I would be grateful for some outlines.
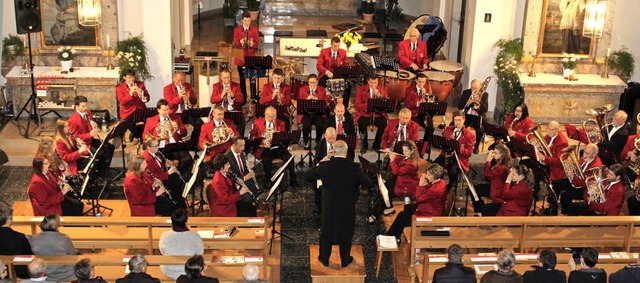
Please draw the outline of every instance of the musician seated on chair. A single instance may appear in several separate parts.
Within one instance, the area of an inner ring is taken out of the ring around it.
[[[57,119],[56,124],[55,147],[56,155],[64,162],[66,167],[71,175],[77,175],[78,171],[83,171],[90,160],[89,149],[85,146],[79,145],[77,140],[73,138],[69,132],[69,122],[64,119]],[[43,142],[47,138],[43,137]],[[60,164],[56,164],[58,167]]]
[[[401,155],[394,152],[388,152],[388,162],[389,168],[393,174],[391,178],[385,179],[385,183],[393,185],[394,189],[392,190],[388,190],[388,198],[399,197],[403,199],[407,204],[416,195],[416,188],[419,179],[418,174],[418,168],[420,161],[419,153],[414,142],[410,141],[402,142],[402,151]],[[395,210],[393,206],[389,206],[384,208],[383,215],[388,216],[395,214]],[[382,166],[386,168],[388,166]]]
[[[211,216],[214,217],[238,217],[237,205],[242,199],[242,195],[247,194],[249,190],[247,186],[242,186],[237,184],[236,180],[232,179],[229,174],[230,162],[225,154],[218,154],[211,162],[215,173],[211,183],[206,187]]]
[[[323,87],[327,87],[327,79],[334,79],[334,75],[335,67],[345,66],[349,66],[349,63],[346,50],[340,48],[341,41],[339,37],[333,37],[331,40],[331,46],[326,48],[322,49],[318,58],[316,66],[318,73],[319,81],[319,85]],[[343,96],[345,106],[348,107],[351,90],[350,86],[345,84],[345,90]]]
[[[448,138],[455,139],[459,145],[459,152],[456,159],[453,151],[449,152],[442,150],[439,156],[434,162],[438,163],[446,169],[449,177],[448,189],[450,189],[456,185],[458,180],[458,175],[460,172],[459,166],[463,169],[465,173],[469,171],[469,158],[473,152],[473,145],[475,141],[475,135],[469,130],[464,127],[464,115],[459,111],[453,111],[453,119],[454,125],[446,127],[442,136]]]
[[[334,144],[337,140],[337,136],[335,128],[331,127],[327,127],[325,131],[323,138],[316,146],[315,151],[314,162],[315,166],[319,166],[320,162],[327,161],[334,156]],[[312,184],[314,191],[314,200],[316,208],[315,213],[317,214],[321,214],[322,203],[322,199],[321,194],[322,191],[320,187],[316,186],[316,184]],[[350,158],[353,160],[353,157]]]
[[[213,108],[212,113],[213,119],[207,123],[203,125],[199,141],[199,145],[200,149],[205,150],[207,155],[204,160],[207,162],[216,155],[227,151],[231,146],[231,138],[239,136],[239,134],[235,127],[233,121],[224,118],[225,109],[218,105]]]
[[[528,107],[524,102],[515,106],[513,111],[507,117],[504,123],[504,126],[507,130],[509,137],[518,139],[522,141],[526,141],[526,135],[531,133],[531,129],[534,125],[533,120],[529,116]]]
[[[412,217],[414,214],[418,217],[446,216],[445,205],[447,193],[447,187],[446,182],[442,179],[443,169],[439,164],[433,163],[428,167],[427,171],[421,173],[419,182],[415,192],[415,203],[405,204],[403,211],[399,213],[387,232],[387,235],[395,236],[399,243],[404,227],[411,226]]]
[[[150,96],[145,86],[144,82],[136,80],[135,70],[127,69],[124,73],[124,81],[116,87],[116,93],[118,102],[120,106],[119,118],[122,120],[128,119],[137,109],[147,109],[145,103],[149,101]],[[131,141],[135,138],[141,139],[144,126],[144,121],[134,121],[131,116],[131,121],[127,126],[130,132],[129,141]]]
[[[416,28],[409,28],[409,39],[406,39],[400,42],[398,46],[399,68],[402,70],[407,70],[413,72],[417,72],[427,69],[428,61],[427,45],[425,41],[419,40],[420,34],[419,30]]]
[[[617,160],[620,160],[621,154],[625,144],[629,135],[629,128],[626,123],[628,115],[625,111],[619,109],[614,115],[611,124],[606,125],[606,132],[609,135],[603,139],[599,144],[601,146],[606,150],[614,154]],[[605,160],[605,162],[616,162],[612,160],[610,160]],[[609,163],[604,165],[610,165]]]
[[[82,184],[82,180],[77,173],[76,168],[72,168],[58,153],[56,149],[58,141],[48,136],[44,136],[39,143],[37,153],[39,155],[44,155],[49,160],[50,164],[49,168],[51,168],[50,172],[57,178],[59,184],[68,183],[74,191],[65,196],[65,200],[62,204],[62,211],[63,215],[70,215],[81,216],[83,213],[83,203],[77,196],[80,192],[74,192],[79,190]],[[64,119],[57,119],[64,121],[62,125],[67,124],[66,128],[68,129],[68,124]],[[88,158],[81,158],[85,160],[88,162]],[[76,166],[75,159],[72,163]],[[67,157],[70,155],[76,155],[74,154],[68,154]],[[78,158],[81,154],[77,154]]]
[[[159,179],[155,179],[148,173],[146,159],[140,155],[136,155],[131,158],[128,166],[128,170],[124,182],[124,192],[128,201],[131,213],[131,216],[156,216],[156,203],[163,195],[166,191],[165,187]]]
[[[229,170],[242,179],[245,184],[253,194],[256,198],[260,193],[257,186],[255,173],[252,169],[253,165],[248,163],[246,155],[244,152],[245,150],[246,139],[240,135],[231,139],[232,146],[227,150],[225,154],[229,160],[230,166]],[[257,210],[249,194],[244,194],[239,202],[236,203],[237,211],[239,217],[255,217],[257,214]]]
[[[486,92],[482,93],[477,93],[482,89],[482,84],[479,80],[475,79],[471,83],[470,88],[463,91],[458,105],[458,109],[467,115],[472,115],[480,117],[482,122],[485,118],[485,114],[488,108],[488,95]],[[484,131],[481,122],[470,126],[474,128],[476,137],[476,141],[474,145],[474,153],[478,154],[478,147],[484,136]]]
[[[636,193],[627,199],[629,215],[640,215],[640,198],[637,198],[639,185],[640,185],[640,161],[638,158],[638,151],[636,147],[636,140],[639,134],[635,134],[629,136],[626,143],[624,148],[621,153],[621,160],[627,164],[627,172],[629,180],[633,180],[632,187]],[[636,133],[640,133],[640,122],[636,126]],[[640,143],[638,143],[638,148],[640,148]]]
[[[220,77],[220,81],[212,85],[212,91],[210,101],[214,106],[219,105],[226,111],[235,111],[242,112],[242,107],[245,102],[245,100],[241,91],[239,84],[231,81],[231,71],[224,69],[219,72]],[[244,122],[239,125],[236,125],[239,133],[244,136]]]
[[[186,208],[186,203],[182,195],[186,179],[182,177],[175,164],[178,161],[165,159],[165,157],[159,149],[159,141],[156,137],[150,136],[145,139],[144,144],[145,149],[142,153],[147,165],[147,168],[155,178],[159,179],[164,185],[166,189],[171,195],[176,204],[175,205],[166,198],[161,201],[156,202],[156,213],[165,216],[170,216],[173,210],[177,208]]]
[[[506,179],[504,187],[500,194],[500,196],[504,202],[497,213],[497,216],[527,216],[531,207],[534,184],[535,179],[532,170],[523,165],[519,164],[510,168],[510,172]]]
[[[334,106],[333,113],[330,114],[325,121],[324,129],[331,127],[336,130],[336,135],[354,136],[356,135],[355,124],[354,119],[350,112],[346,112],[344,104],[339,103]],[[353,147],[349,147],[347,157],[349,160],[353,161],[355,157],[355,146]]]
[[[185,73],[182,71],[177,71],[174,75],[172,83],[164,87],[163,92],[163,97],[168,103],[170,114],[182,114],[186,109],[198,108],[197,104],[198,100],[191,84],[185,81]],[[191,125],[193,127],[192,136],[199,137],[200,129],[203,123],[201,117],[191,116],[187,116],[183,118],[183,123]]]
[[[399,112],[398,119],[389,120],[382,137],[382,149],[393,151],[395,146],[398,142],[402,142],[409,141],[417,142],[419,135],[419,125],[415,122],[411,120],[411,112],[408,108],[404,108]]]
[[[284,82],[285,74],[282,69],[277,68],[272,71],[272,82],[267,83],[263,85],[263,87],[260,99],[260,104],[277,105],[283,105],[290,109],[292,105],[292,101],[293,97],[292,94],[291,87]],[[286,120],[282,121],[285,122],[285,129],[288,131],[290,128],[290,115],[289,111],[285,111],[285,113],[277,113]]]
[[[373,144],[373,150],[379,150],[382,138],[382,136],[387,125],[387,117],[386,113],[372,113],[366,112],[369,99],[389,98],[386,88],[379,84],[378,76],[372,73],[367,80],[367,84],[359,87],[356,94],[356,118],[360,133],[362,136],[362,145],[361,152],[365,152],[369,149],[368,142],[368,134],[367,127],[375,125],[377,129]]]
[[[481,197],[478,201],[473,203],[475,214],[479,213],[483,215],[495,216],[504,202],[502,195],[505,186],[505,182],[513,165],[513,160],[509,149],[505,143],[499,143],[492,149],[488,149],[486,160],[484,167],[484,172],[485,180],[489,182],[488,184],[479,184],[474,187],[479,197]],[[491,199],[485,203],[485,202],[482,197],[487,197]]]
[[[75,110],[68,120],[70,133],[71,133],[75,140],[82,140],[90,151],[97,156],[96,164],[98,171],[101,176],[107,176],[107,171],[110,167],[111,162],[115,148],[112,144],[107,141],[103,143],[99,134],[100,130],[93,117],[91,110],[88,110],[87,98],[83,96],[77,96],[74,100]],[[96,153],[101,144],[103,144],[100,152]]]
[[[426,130],[423,139],[425,141],[429,141],[434,131],[433,121],[433,117],[428,115],[419,114],[419,107],[421,103],[432,102],[437,102],[437,97],[433,94],[429,85],[427,85],[427,76],[423,73],[419,73],[416,77],[416,79],[414,83],[408,85],[405,93],[405,105],[411,112],[411,120],[417,123]],[[427,120],[425,124],[425,119]]]
[[[566,176],[563,164],[563,156],[568,146],[568,142],[567,139],[561,131],[560,133],[559,124],[557,121],[550,121],[547,125],[547,135],[545,135],[543,139],[550,151],[551,155],[549,156],[543,153],[538,153],[539,161],[543,164],[549,166],[550,177],[554,192],[551,192],[547,198],[547,201],[553,214],[557,214],[558,202],[558,196],[563,195],[563,192],[573,189],[569,180]],[[562,210],[565,215],[569,212],[563,207]]]
[[[316,125],[316,136],[315,140],[316,145],[320,139],[323,132],[324,118],[326,118],[326,109],[320,112],[311,114],[298,115],[298,121],[302,123],[304,146],[306,150],[310,150],[311,126]],[[297,100],[320,100],[327,101],[331,98],[327,94],[325,88],[318,85],[318,77],[314,74],[310,74],[307,79],[308,85],[301,87],[297,96]]]
[[[272,162],[276,157],[286,162],[291,157],[291,153],[281,145],[272,143],[272,137],[274,133],[285,131],[285,122],[276,119],[276,109],[272,107],[265,108],[265,117],[256,119],[254,120],[253,127],[250,133],[250,139],[263,138],[262,142],[259,148],[254,151],[253,154],[256,158],[261,159],[264,171],[266,182],[263,187],[267,188],[267,185],[270,181],[272,174]],[[298,186],[295,174],[294,162],[290,162],[288,169],[290,173],[290,185],[294,188]]]
[[[175,114],[170,114],[168,103],[165,99],[160,99],[157,103],[157,107],[158,115],[147,118],[143,135],[145,139],[150,136],[156,137],[160,142],[159,147],[162,151],[166,145],[179,142],[184,140],[187,133],[186,129],[179,115]],[[181,173],[186,174],[190,171],[193,164],[193,159],[187,150],[178,150],[180,151],[164,152],[167,157],[172,160],[178,160],[179,162],[178,168]]]
[[[602,162],[598,156],[599,149],[596,144],[590,143],[585,146],[583,156],[577,161],[581,171],[581,175],[569,169],[566,173],[567,177],[570,181],[574,189],[568,189],[560,196],[560,201],[563,211],[570,213],[570,206],[574,200],[583,200],[583,191],[587,186],[585,178],[590,177],[593,179],[593,173],[603,166]],[[568,156],[568,158],[578,158],[574,156]]]
[[[65,195],[73,190],[69,184],[59,182],[59,180],[54,173],[56,169],[50,167],[52,162],[44,155],[40,154],[33,159],[32,166],[32,171],[30,184],[28,188],[28,194],[32,205],[33,211],[35,216],[43,216],[52,213],[63,215],[63,203],[67,201]]]
[[[599,173],[588,173],[586,188],[583,193],[583,200],[586,202],[575,202],[571,204],[570,211],[570,215],[599,215],[616,216],[620,215],[625,199],[625,183],[626,177],[624,167],[619,164],[609,166],[608,170],[604,167],[601,178],[605,179],[595,181],[594,176],[598,178]]]

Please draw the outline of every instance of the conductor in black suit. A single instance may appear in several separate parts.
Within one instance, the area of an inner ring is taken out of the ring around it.
[[[327,161],[334,155],[334,151],[333,146],[337,139],[336,130],[332,127],[327,127],[325,131],[324,135],[320,142],[316,145],[315,151],[314,162],[315,166],[319,165],[321,161]],[[312,185],[314,189],[314,198],[316,209],[315,213],[320,214],[322,210],[321,206],[322,200],[322,192],[321,188],[314,183]]]
[[[623,149],[625,145],[629,135],[629,128],[626,123],[628,117],[626,111],[620,110],[614,114],[613,119],[611,124],[607,125],[608,134],[608,141],[604,141],[599,144],[601,146],[606,150],[612,152],[615,156],[617,160],[620,160],[620,156]],[[618,162],[603,159],[602,161],[607,165],[612,165],[609,163],[616,163]]]
[[[242,135],[231,139],[232,145],[226,153],[230,166],[230,170],[237,176],[243,179],[243,180],[252,193],[256,196],[258,195],[255,179],[255,173],[250,168],[247,162],[246,155],[244,152],[246,140]],[[257,217],[257,210],[249,194],[243,194],[241,200],[236,203],[237,213],[238,211],[238,217]]]
[[[480,98],[478,93],[482,86],[482,84],[479,80],[475,79],[471,83],[470,88],[463,91],[461,95],[461,98],[458,104],[458,109],[467,115],[472,115],[481,117],[481,121],[486,118],[484,116],[488,109],[488,95],[485,91]],[[471,125],[476,132],[476,141],[474,145],[474,153],[477,154],[478,152],[478,147],[483,138],[484,130],[480,124]],[[472,119],[464,119],[470,121]],[[478,104],[478,100],[480,101]]]
[[[348,136],[355,136],[356,134],[355,126],[354,121],[354,117],[348,112],[346,112],[344,104],[338,103],[334,108],[334,112],[328,116],[325,122],[325,129],[331,127],[335,129],[337,135],[342,134]],[[355,148],[349,148],[347,156],[349,160],[353,161],[355,156]]]
[[[310,172],[308,179],[313,180],[319,179],[323,182],[322,193],[322,225],[320,235],[320,249],[318,259],[324,266],[328,266],[333,243],[339,245],[342,268],[347,266],[354,260],[350,255],[354,230],[356,211],[356,202],[360,185],[367,188],[371,186],[371,182],[359,165],[346,159],[348,148],[346,142],[338,140],[334,144],[334,157],[322,162]]]

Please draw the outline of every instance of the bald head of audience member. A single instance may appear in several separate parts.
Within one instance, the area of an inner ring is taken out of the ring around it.
[[[242,271],[243,276],[246,281],[257,281],[259,277],[260,273],[259,267],[257,265],[253,264],[248,264],[246,265],[245,265]]]
[[[28,271],[30,278],[41,278],[45,276],[47,266],[46,262],[42,259],[38,258],[34,258],[28,265]]]

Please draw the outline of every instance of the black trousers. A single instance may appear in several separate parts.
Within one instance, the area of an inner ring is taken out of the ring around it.
[[[337,242],[339,246],[339,251],[342,265],[345,265],[351,258],[350,254],[350,250],[352,246],[352,237],[348,239],[339,239],[336,241],[332,241],[332,234],[325,231],[329,229],[321,229],[319,244],[319,260],[323,262],[328,262],[331,255],[332,249],[332,245]]]
[[[238,217],[256,217],[257,215],[257,209],[248,193],[247,193],[243,195],[242,194],[242,199],[240,201],[236,202],[237,214]]]
[[[292,156],[289,151],[282,147],[278,147],[276,148],[266,149],[262,152],[261,159],[264,171],[265,177],[266,182],[263,187],[267,189],[269,183],[272,176],[272,171],[273,165],[272,163],[273,159],[278,158],[282,159],[284,163]],[[289,163],[288,168],[290,175],[290,180],[291,184],[297,183],[296,182],[294,162],[293,161]]]
[[[569,212],[569,216],[595,216],[599,215],[589,209],[587,202],[575,202],[570,204]]]
[[[417,208],[417,204],[408,204],[404,206],[404,210],[397,215],[394,221],[387,232],[387,235],[393,236],[399,240],[403,231],[405,227],[411,226],[412,216],[414,215]]]
[[[112,160],[115,148],[112,144],[107,141],[104,142],[100,151],[96,153],[96,152],[103,142],[97,139],[92,139],[91,146],[90,150],[94,155],[97,154],[96,161],[96,165],[99,172],[99,175],[104,176],[110,167],[111,161]]]
[[[315,114],[309,114],[303,116],[301,121],[303,126],[303,138],[305,145],[309,142],[311,135],[311,130],[313,124],[316,128],[316,137],[315,139],[316,143],[321,139],[324,132],[324,127],[323,129],[324,121],[321,115]]]
[[[432,136],[435,129],[433,125],[433,116],[423,115],[420,114],[415,117],[412,117],[411,120],[412,120],[425,129],[425,131],[423,137],[423,141],[430,141]]]
[[[440,155],[433,161],[436,163],[440,165],[445,169],[447,169],[447,172],[449,179],[447,186],[449,190],[453,188],[457,183],[458,177],[460,173],[460,169],[458,167],[455,157],[448,157],[449,160],[447,161],[445,155]],[[447,163],[449,164],[444,164]]]
[[[570,214],[571,212],[571,207],[573,200],[579,200],[583,199],[583,195],[584,189],[580,188],[579,189],[571,187],[569,187],[562,193],[560,197],[560,202],[563,215],[564,214]]]
[[[568,178],[563,179],[557,180],[552,181],[552,184],[555,195],[551,194],[547,197],[547,201],[549,202],[551,210],[558,210],[558,201],[561,205],[561,210],[566,214],[568,213],[569,205],[571,202],[570,193],[566,193],[572,190],[577,190],[573,188]],[[579,195],[574,196],[578,199],[582,197],[582,190]],[[567,198],[569,199],[562,199]]]
[[[135,138],[142,140],[142,132],[143,134],[145,124],[141,122],[139,123],[141,124],[137,124],[138,122],[131,120],[127,125],[127,127],[130,132],[129,140],[132,141],[134,137]]]
[[[200,117],[196,117],[190,116],[183,120],[183,123],[188,124],[189,124],[193,127],[193,131],[191,137],[191,139],[199,139],[200,135],[200,131],[201,127],[204,123]],[[196,151],[200,150],[196,142],[195,147]]]
[[[636,199],[635,195],[628,198],[627,199],[627,200],[629,215],[633,215],[636,216],[640,215],[640,202]]]
[[[380,147],[382,136],[387,125],[387,121],[384,117],[380,116],[374,118],[374,124],[377,128],[377,129],[373,144],[373,147]],[[359,131],[362,136],[363,140],[363,148],[368,149],[368,133],[367,128],[371,123],[371,117],[360,117],[358,120]]]
[[[82,216],[83,214],[84,205],[82,201],[72,196],[69,195],[72,193],[68,193],[63,197],[65,198],[61,204],[62,208],[62,215],[65,216]]]

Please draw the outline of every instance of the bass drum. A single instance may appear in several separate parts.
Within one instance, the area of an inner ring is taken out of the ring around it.
[[[448,96],[452,89],[454,85],[454,80],[455,80],[454,76],[448,73],[435,71],[424,71],[423,74],[427,75],[427,80],[428,84],[432,91],[437,97],[437,101],[444,101]]]
[[[389,98],[398,100],[399,101],[404,99],[407,86],[409,81],[413,80],[415,78],[415,74],[404,70],[400,70],[400,72],[390,71],[378,71],[376,74],[380,77],[382,83],[386,86]]]
[[[428,14],[423,14],[417,18],[410,24],[405,33],[404,39],[409,39],[409,30],[412,28],[418,28],[420,35],[419,39],[427,43],[427,49],[428,57],[430,62],[434,60],[435,56],[444,44],[447,38],[447,32],[441,19],[436,16],[431,16]]]

